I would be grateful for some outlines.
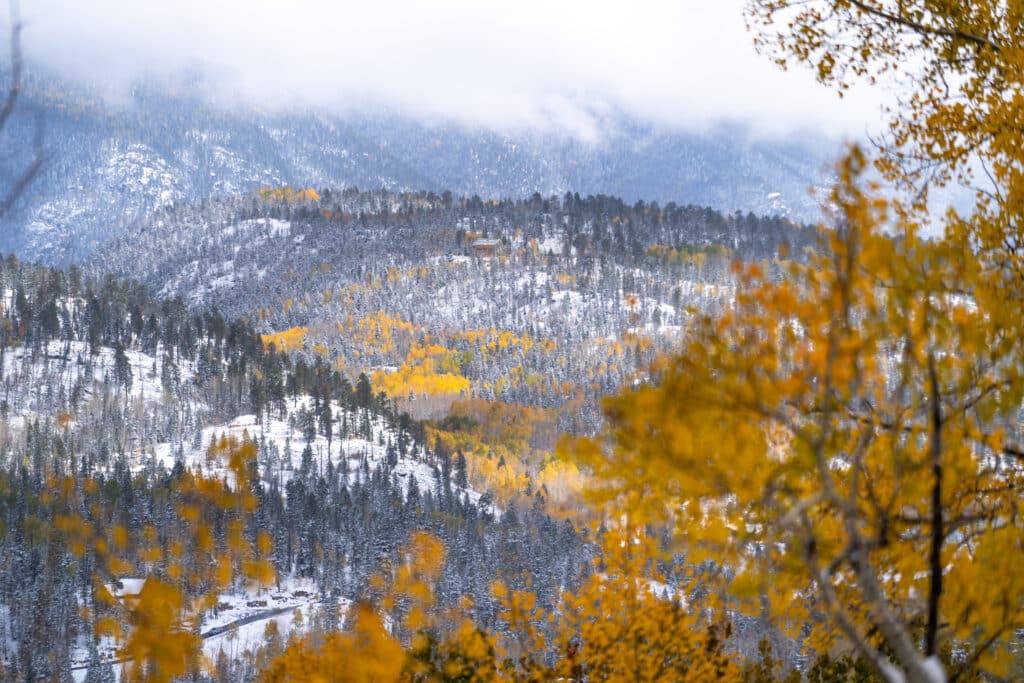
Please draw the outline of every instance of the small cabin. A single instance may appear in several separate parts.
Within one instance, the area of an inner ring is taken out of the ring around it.
[[[475,239],[471,245],[474,256],[483,257],[494,257],[499,253],[502,243],[500,239],[488,238]]]

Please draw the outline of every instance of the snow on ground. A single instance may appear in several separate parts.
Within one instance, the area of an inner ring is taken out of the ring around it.
[[[92,356],[87,343],[53,341],[33,355],[31,348],[19,347],[6,350],[3,359],[3,377],[16,386],[38,387],[34,393],[10,398],[7,418],[2,418],[10,429],[35,416],[52,413],[54,406],[61,404],[59,394],[68,395],[77,384],[85,394],[97,394],[104,390],[125,392],[116,380],[115,349],[104,347]],[[186,466],[217,476],[226,476],[224,467],[206,462],[209,444],[222,436],[251,439],[259,445],[259,469],[264,480],[270,476],[272,467],[283,487],[300,467],[307,440],[296,424],[297,415],[312,408],[312,399],[307,396],[288,401],[289,421],[269,418],[258,424],[255,415],[242,415],[228,422],[203,429],[195,445],[159,443],[131,453],[133,467],[139,470],[154,460],[171,469],[179,456]],[[266,589],[220,595],[218,609],[204,618],[201,629],[204,653],[214,660],[222,649],[229,658],[263,643],[268,622],[275,621],[284,640],[295,627],[295,611],[300,609],[306,624],[324,601],[310,581],[284,576],[279,584]],[[319,433],[308,442],[316,468],[323,469],[329,460],[338,468],[344,459],[350,483],[362,476],[364,460],[371,472],[387,464],[388,443],[398,443],[397,434],[377,415],[370,420],[370,439],[354,435],[329,441]],[[146,402],[164,400],[159,361],[164,355],[159,348],[152,356],[133,350],[124,350],[133,377],[127,396]],[[406,490],[413,479],[422,491],[436,487],[435,471],[422,447],[399,457],[392,471]],[[73,656],[72,680],[84,681],[89,654],[88,643],[84,636]],[[0,605],[0,661],[15,648],[5,627],[8,621],[4,606]],[[142,588],[143,579],[125,578],[114,592],[118,596],[137,594]],[[98,648],[104,662],[116,658],[115,642],[104,638]],[[177,358],[179,376],[186,377],[195,372],[194,364]],[[476,505],[482,493],[469,489],[459,492]],[[337,421],[343,413],[341,406],[337,404],[331,406]],[[340,433],[340,423],[335,422],[334,433]]]
[[[10,611],[8,606],[4,604],[0,604],[0,662],[7,661],[17,650],[17,644],[11,632],[10,625]]]
[[[255,415],[241,415],[225,424],[204,428],[201,433],[201,444],[198,448],[185,444],[160,443],[136,455],[135,468],[142,468],[149,457],[153,457],[166,468],[171,469],[179,456],[185,466],[217,477],[226,476],[222,463],[208,463],[207,451],[211,443],[223,436],[239,440],[250,439],[261,449],[258,456],[260,476],[265,481],[276,473],[282,489],[300,467],[307,443],[304,434],[289,422],[276,419],[266,419],[259,424]],[[318,433],[309,443],[315,467],[322,471],[329,460],[338,468],[345,458],[350,483],[360,477],[361,463],[365,460],[371,472],[384,465],[387,458],[387,442],[397,443],[397,434],[389,430],[378,416],[371,420],[372,439],[357,436],[329,439]],[[433,489],[435,482],[434,468],[426,462],[426,453],[421,449],[409,455],[399,457],[393,471],[405,490],[414,478],[420,491]],[[289,414],[295,416],[302,408],[312,408],[312,398],[305,396],[288,402]],[[467,488],[464,492],[475,505],[482,496],[480,492]],[[333,403],[332,410],[335,417],[342,414],[342,406]]]
[[[160,298],[168,298],[180,293],[196,305],[220,290],[233,288],[237,283],[262,278],[266,271],[241,267],[232,259],[209,265],[201,273],[199,260],[195,260],[186,265],[178,272],[168,277],[158,293]],[[244,244],[251,246],[291,237],[294,245],[302,244],[305,238],[303,234],[292,235],[292,225],[290,221],[272,218],[258,218],[240,221],[224,227],[215,233],[210,233],[203,238],[203,244],[197,246],[218,246],[225,242],[234,243],[232,251],[236,256]],[[192,283],[186,288],[184,283]]]
[[[245,236],[253,232],[266,232],[273,237],[286,237],[290,235],[291,231],[291,225],[290,221],[273,218],[264,219],[259,218],[242,221],[234,225],[229,226],[222,229],[220,235],[229,237],[240,236]]]
[[[123,393],[126,388],[117,384],[115,370],[115,349],[104,347],[94,356],[90,356],[88,343],[52,341],[33,357],[31,349],[24,347],[10,348],[3,357],[3,375],[8,381],[17,378],[15,385],[37,387],[37,391],[9,399],[6,427],[17,429],[35,416],[51,414],[61,402],[58,394],[69,395],[77,384],[86,395],[100,393],[104,388]],[[184,444],[164,442],[145,447],[133,454],[135,468],[140,469],[152,458],[170,470],[180,456],[186,466],[219,476],[225,472],[207,462],[207,450],[212,442],[222,436],[254,440],[260,447],[259,461],[261,476],[268,480],[272,468],[283,486],[300,467],[307,442],[294,420],[301,409],[312,409],[312,400],[309,396],[288,401],[290,420],[266,419],[260,425],[254,415],[242,415],[228,422],[203,429],[198,443]],[[397,434],[389,429],[378,416],[370,421],[371,439],[353,435],[330,440],[318,433],[309,443],[315,467],[322,470],[330,460],[337,468],[345,458],[350,480],[356,480],[364,458],[371,472],[386,463],[388,442],[397,443]],[[153,402],[164,399],[159,359],[163,353],[159,350],[152,356],[133,350],[124,351],[133,377],[126,394],[132,399]],[[412,478],[421,490],[429,490],[435,486],[434,470],[423,448],[409,454],[400,455],[393,471],[405,489]],[[179,358],[177,362],[180,377],[187,377],[194,372],[193,364]],[[336,420],[333,431],[340,434],[341,406],[335,403],[332,408]],[[473,504],[480,500],[481,493],[468,488],[465,493]]]
[[[564,233],[560,232],[555,232],[557,233],[545,235],[544,239],[538,244],[540,254],[545,255],[549,254],[558,255],[562,253],[564,241]]]
[[[221,651],[230,659],[264,644],[267,625],[275,621],[283,642],[295,630],[309,625],[315,612],[324,608],[324,601],[311,579],[281,576],[275,585],[222,594],[218,598],[217,610],[205,615],[200,630],[204,655],[215,661]],[[224,466],[207,462],[206,452],[210,443],[222,437],[248,438],[260,445],[259,464],[261,477],[268,478],[272,466],[284,485],[300,467],[306,442],[302,433],[286,420],[268,419],[259,425],[254,415],[243,415],[227,423],[202,429],[200,447],[163,443],[134,454],[134,467],[141,468],[152,458],[170,469],[179,456],[187,466],[215,476],[227,476]],[[388,442],[397,440],[379,417],[371,421],[372,438],[351,437],[333,439],[331,443],[321,434],[309,441],[315,467],[324,468],[329,458],[337,467],[346,458],[350,482],[361,476],[364,459],[371,472],[386,464]],[[399,458],[392,471],[405,488],[413,478],[422,491],[435,487],[434,468],[425,461],[427,455],[421,450]],[[86,641],[73,654],[74,680],[83,681],[89,654]],[[125,577],[113,591],[118,597],[136,594],[142,589],[143,579]],[[293,416],[313,406],[311,397],[301,397],[288,402],[289,414]],[[106,661],[114,660],[116,653],[113,641],[106,640],[100,644],[101,657]],[[463,493],[474,503],[479,503],[481,493],[467,488]],[[338,605],[343,614],[350,604],[342,599]],[[341,415],[341,406],[333,405],[334,415]],[[302,619],[296,619],[297,609]]]
[[[98,393],[103,386],[124,393],[127,389],[116,381],[115,364],[116,352],[110,347],[101,347],[96,356],[90,356],[89,343],[78,341],[49,341],[40,352],[33,354],[32,347],[20,346],[6,350],[3,360],[3,379],[12,386],[34,387],[35,391],[18,396],[7,395],[7,418],[30,418],[47,413],[48,409],[61,403],[60,391],[67,397],[79,383],[85,395]],[[126,395],[132,399],[141,398],[145,401],[158,401],[164,394],[157,357],[163,356],[159,348],[153,356],[130,349],[125,351],[132,379]],[[179,358],[177,362],[180,375],[185,376],[194,371],[192,364]]]
[[[290,634],[308,626],[315,610],[319,609],[322,601],[312,580],[295,577],[282,578],[277,586],[223,595],[218,598],[218,609],[204,618],[200,632],[203,638],[203,652],[210,660],[215,660],[222,649],[230,660],[247,650],[254,650],[264,644],[266,628],[271,621],[276,622],[282,641],[286,641]],[[340,600],[339,608],[343,613],[348,607],[348,600]],[[296,610],[301,613],[301,617],[297,617]]]
[[[255,588],[222,594],[218,597],[217,608],[204,615],[199,631],[202,639],[203,654],[211,661],[216,661],[221,651],[232,661],[246,651],[254,651],[266,643],[266,630],[270,622],[275,622],[282,644],[292,635],[303,631],[308,627],[315,612],[322,608],[322,599],[311,579],[296,577],[281,577],[276,584],[263,588]],[[81,645],[72,654],[72,673],[74,681],[84,681],[87,671],[89,654],[87,645]],[[138,594],[145,579],[125,578],[114,592],[119,597]],[[101,660],[115,662],[117,658],[116,642],[104,637],[98,648]],[[338,603],[339,617],[343,617],[349,606],[349,601],[341,598]],[[120,677],[120,664],[115,664],[115,674]]]

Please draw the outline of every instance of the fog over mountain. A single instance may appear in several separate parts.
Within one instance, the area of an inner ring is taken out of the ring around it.
[[[819,202],[808,189],[827,183],[831,161],[841,149],[837,140],[825,136],[765,137],[740,124],[720,124],[702,131],[673,130],[609,108],[601,115],[601,137],[589,139],[555,130],[531,129],[501,130],[449,120],[423,120],[380,108],[343,114],[322,110],[269,111],[239,106],[225,107],[213,101],[209,82],[200,78],[176,86],[164,80],[136,81],[127,97],[108,99],[102,93],[53,76],[37,76],[30,80],[9,134],[15,140],[31,139],[35,111],[44,113],[48,159],[41,174],[6,219],[0,248],[56,264],[82,260],[125,227],[167,204],[249,193],[260,186],[357,187],[371,189],[451,191],[455,196],[518,197],[571,193],[616,195],[631,203],[640,200],[709,206],[729,213],[740,211],[816,220]],[[22,165],[31,149],[16,144],[8,164]]]
[[[42,174],[5,221],[0,248],[58,264],[81,259],[159,206],[249,192],[262,185],[349,186],[514,198],[575,192],[750,212],[817,221],[821,214],[810,188],[825,186],[844,141],[862,139],[872,131],[883,96],[854,90],[842,99],[818,85],[807,70],[783,71],[757,52],[743,22],[742,3],[646,2],[628,12],[580,3],[474,3],[452,0],[427,5],[394,1],[357,5],[301,0],[287,6],[261,2],[120,3],[104,0],[74,3],[34,0],[22,8],[28,82],[13,125],[4,133],[14,140],[31,140],[34,111],[43,114],[48,162]],[[31,151],[14,144],[0,171],[17,168]]]
[[[173,3],[125,3],[112,0],[34,0],[24,5],[28,59],[76,79],[100,84],[123,95],[143,74],[179,78],[181,73],[201,71],[224,100],[278,110],[310,107],[340,113],[382,106],[417,120],[456,121],[503,131],[556,130],[595,140],[607,132],[601,122],[605,108],[670,129],[702,130],[726,120],[744,123],[763,133],[790,136],[807,127],[837,135],[860,137],[878,124],[877,110],[886,93],[856,89],[841,99],[815,82],[812,72],[802,69],[783,71],[755,51],[751,34],[745,30],[742,1],[715,2],[648,0],[626,7],[575,1],[548,3],[532,0],[479,3],[462,0],[417,3],[389,0],[373,3],[338,3],[304,0],[289,3],[183,0]]]

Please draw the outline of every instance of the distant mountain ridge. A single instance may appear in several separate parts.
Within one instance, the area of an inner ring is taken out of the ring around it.
[[[19,142],[31,139],[32,111],[44,112],[49,163],[0,229],[0,248],[56,265],[85,259],[129,224],[168,204],[248,193],[260,185],[353,186],[370,189],[451,191],[456,194],[514,198],[575,192],[614,195],[631,202],[639,200],[709,206],[728,213],[738,210],[809,221],[818,218],[818,205],[808,188],[827,184],[828,161],[836,156],[839,146],[820,137],[759,140],[740,127],[723,125],[704,133],[669,131],[618,114],[606,121],[608,132],[595,144],[564,134],[533,132],[503,133],[457,124],[425,123],[394,114],[335,116],[320,113],[280,114],[255,112],[244,107],[218,108],[194,95],[154,87],[137,89],[126,102],[111,104],[83,89],[54,79],[36,79],[27,87],[8,135],[14,152],[0,162],[0,173],[7,177],[30,150]]]

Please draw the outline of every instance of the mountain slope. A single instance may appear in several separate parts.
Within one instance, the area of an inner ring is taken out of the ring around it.
[[[827,160],[835,155],[836,145],[823,139],[758,140],[740,128],[724,126],[702,133],[662,130],[618,114],[607,117],[600,140],[590,143],[566,134],[530,132],[504,133],[452,124],[427,123],[391,114],[367,113],[342,117],[323,114],[270,114],[241,107],[219,108],[193,94],[141,87],[125,102],[113,104],[83,88],[54,80],[36,79],[25,91],[19,113],[7,133],[14,141],[31,140],[33,120],[27,112],[43,112],[49,162],[2,228],[0,249],[13,250],[27,258],[59,263],[82,260],[129,223],[169,204],[248,192],[261,185],[329,186],[442,191],[487,197],[516,197],[565,193],[612,194],[631,202],[641,199],[783,215],[805,220],[817,217],[817,204],[807,188],[824,183]],[[29,151],[13,144],[14,154],[2,162],[4,169],[15,167]]]

